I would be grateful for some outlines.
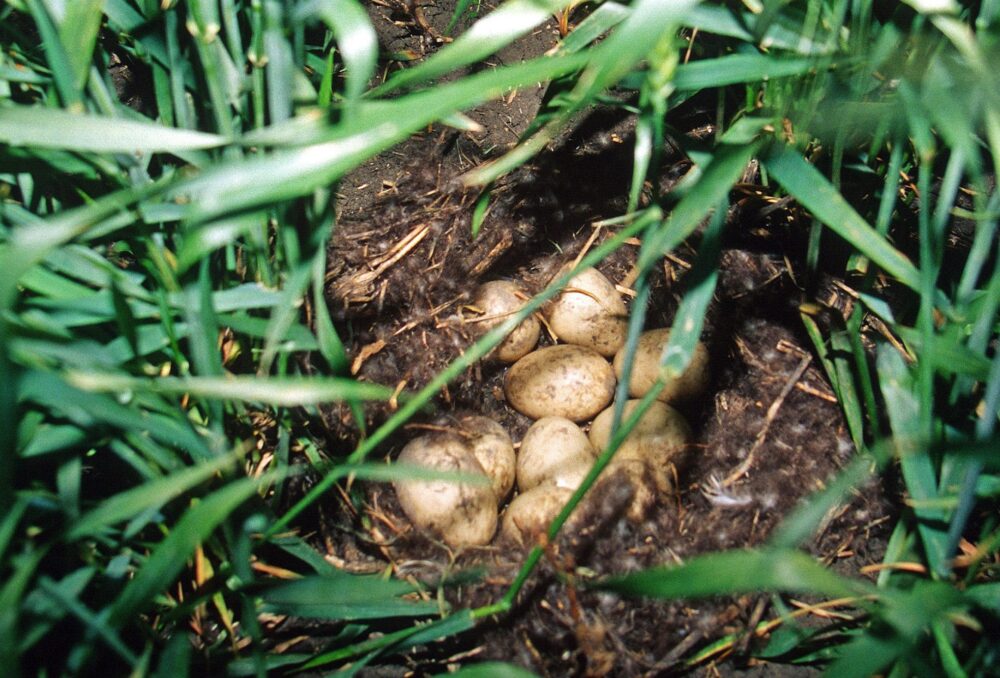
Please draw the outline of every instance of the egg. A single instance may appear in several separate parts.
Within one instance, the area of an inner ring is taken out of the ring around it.
[[[671,432],[655,433],[627,438],[615,453],[614,461],[637,461],[644,464],[658,491],[665,493],[672,489],[672,467],[686,449],[690,440],[690,434],[682,435],[682,431],[676,430]]]
[[[522,547],[530,547],[538,544],[552,522],[566,504],[572,495],[572,490],[551,484],[543,484],[521,493],[512,501],[505,511],[501,522],[500,537]]]
[[[611,463],[601,477],[617,472],[623,473],[635,491],[628,512],[628,518],[633,521],[642,520],[658,494],[668,493],[672,488],[673,467],[692,439],[690,427],[681,413],[664,403],[654,400],[616,451]],[[609,443],[613,407],[609,407],[596,417],[590,429],[589,439],[599,454]],[[623,420],[629,416],[639,404],[640,400],[630,400],[625,403]]]
[[[643,333],[638,340],[629,383],[629,395],[633,398],[640,398],[652,388],[661,374],[660,360],[669,339],[670,329],[654,329]],[[670,403],[694,399],[703,394],[707,389],[709,381],[709,353],[702,342],[697,342],[689,365],[681,375],[668,381],[657,397],[659,401]],[[623,347],[615,356],[613,361],[615,374],[619,380],[623,378],[625,350]]]
[[[593,268],[587,268],[572,278],[562,292],[544,308],[544,312],[550,328],[561,342],[588,347],[607,357],[612,357],[623,345],[626,339],[628,316],[627,309],[620,295],[612,283],[601,273]],[[559,272],[564,274],[572,265],[568,265]]]
[[[646,464],[642,461],[627,457],[623,458],[616,456],[600,476],[599,482],[604,483],[609,482],[617,475],[632,488],[631,499],[626,510],[626,517],[633,522],[641,522],[646,516],[656,499],[655,484],[650,478],[650,473]]]
[[[434,480],[402,479],[393,483],[401,507],[413,524],[438,536],[450,546],[457,547],[488,544],[496,531],[498,516],[498,502],[490,483],[478,484],[448,480]],[[459,436],[452,434],[432,434],[413,439],[402,449],[397,462],[433,470],[485,476],[486,472],[476,459],[471,449]]]
[[[510,367],[505,378],[504,389],[508,403],[516,410],[534,419],[550,416],[560,416],[575,421],[583,421],[592,417],[606,407],[613,395],[616,381],[610,364],[596,350],[574,345],[559,345],[540,349],[528,354]]]
[[[690,438],[690,428],[682,414],[672,407],[660,401],[654,401],[640,418],[629,434],[627,440],[655,433],[667,433],[686,443]],[[613,406],[610,406],[597,415],[592,423],[588,436],[590,442],[598,454],[606,447],[610,439],[610,432],[613,416]],[[640,402],[636,399],[627,401],[623,409],[622,423],[628,419]]]
[[[523,438],[517,458],[516,475],[518,488],[523,492],[543,483],[547,482],[569,489],[577,489],[595,460],[595,452],[585,433],[573,422],[566,418],[553,416],[541,418],[530,427]]]
[[[462,432],[466,438],[466,442],[471,448],[473,454],[491,480],[491,485],[498,502],[503,502],[514,485],[516,457],[512,440],[505,429],[494,420],[484,416],[466,416],[459,420]]]
[[[474,305],[482,314],[479,329],[484,333],[502,323],[511,315],[519,311],[524,304],[525,295],[520,286],[511,281],[499,280],[482,284],[478,289],[474,298]],[[532,314],[525,319],[491,352],[491,357],[506,363],[512,363],[529,353],[537,345],[540,334],[540,321]]]

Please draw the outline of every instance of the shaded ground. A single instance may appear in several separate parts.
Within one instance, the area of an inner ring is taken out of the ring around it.
[[[854,454],[839,408],[801,330],[797,304],[806,299],[794,275],[803,255],[788,233],[787,211],[767,211],[768,200],[751,195],[756,176],[752,167],[746,173],[747,194],[735,195],[718,289],[707,319],[705,340],[714,358],[710,396],[685,408],[697,439],[678,472],[678,492],[661,500],[641,525],[621,519],[625,499],[606,487],[587,530],[568,536],[552,551],[511,615],[441,647],[413,653],[403,663],[371,670],[371,675],[435,674],[454,662],[491,659],[513,661],[544,675],[664,675],[684,670],[681,661],[724,635],[741,633],[769,615],[769,598],[758,596],[678,603],[639,601],[583,591],[561,580],[633,571],[711,551],[759,545],[801,500],[822,487]],[[357,378],[416,391],[476,339],[459,314],[479,282],[511,276],[537,292],[557,267],[611,234],[593,223],[624,211],[631,162],[630,123],[616,111],[594,110],[571,136],[495,186],[493,204],[478,239],[469,234],[474,192],[462,190],[455,178],[470,168],[510,147],[536,110],[543,91],[531,89],[470,113],[484,130],[470,133],[434,127],[361,168],[342,183],[341,217],[330,255],[327,302],[347,338]],[[316,517],[320,545],[331,562],[353,571],[376,571],[389,565],[400,575],[434,583],[473,567],[485,567],[484,579],[445,590],[452,604],[469,607],[498,600],[520,564],[520,554],[490,547],[456,553],[410,529],[388,487],[371,487],[360,505],[344,491]],[[880,561],[890,523],[881,488],[872,485],[828,517],[809,549],[837,569],[856,577],[860,567]],[[390,456],[424,427],[453,427],[456,415],[472,412],[494,416],[518,441],[531,421],[506,406],[502,392],[503,366],[480,364],[442,390],[432,411],[415,420],[382,450]],[[387,52],[419,54],[435,48],[449,16],[440,6],[424,7],[420,21],[400,10],[373,4],[370,10]],[[664,260],[655,277],[648,327],[669,326],[683,290],[683,277],[697,250],[696,240]],[[761,641],[742,638],[698,671],[774,675],[787,667],[746,665],[747,652]],[[352,450],[358,431],[347,408],[324,413],[332,452]],[[551,21],[498,59],[507,63],[538,54],[556,43],[556,26]],[[628,293],[637,245],[622,247],[598,268]],[[673,119],[676,128],[704,135],[704,119],[694,104]],[[688,160],[677,154],[660,180],[665,188],[689,169]],[[826,304],[844,304],[842,292],[828,284],[817,295]],[[365,413],[371,427],[388,414],[384,406]]]

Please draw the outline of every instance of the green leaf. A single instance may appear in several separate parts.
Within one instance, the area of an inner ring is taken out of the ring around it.
[[[60,38],[58,29],[49,10],[41,4],[40,0],[24,0],[34,19],[49,66],[60,97],[66,107],[78,112],[83,111],[83,103],[81,97],[81,89],[77,84],[77,78],[73,62]]]
[[[921,288],[921,279],[918,271],[908,259],[889,244],[874,228],[870,226],[823,175],[796,150],[776,144],[763,160],[768,171],[792,196],[818,219],[863,254],[908,287],[919,292]]]
[[[327,187],[362,161],[400,142],[419,129],[457,111],[503,95],[511,88],[574,70],[586,60],[577,54],[562,57],[543,57],[510,67],[483,72],[435,88],[389,101],[370,102],[360,108],[353,121],[335,129],[336,138],[295,149],[275,152],[264,157],[248,159],[241,162],[218,165],[200,176],[179,184],[169,194],[186,205],[185,218],[197,223],[225,214],[307,195],[317,189]],[[279,126],[266,134],[244,136],[244,144],[294,140],[298,146],[303,143],[303,125]],[[293,123],[305,123],[306,140],[310,129],[314,135],[330,139],[330,130],[316,123],[315,114]]]
[[[592,12],[564,39],[560,48],[560,53],[571,53],[580,51],[589,45],[602,35],[625,19],[630,14],[630,9],[624,5],[610,0],[601,4]]]
[[[256,493],[258,486],[280,477],[280,473],[271,473],[259,479],[246,478],[235,481],[217,490],[200,502],[193,505],[171,529],[166,538],[157,545],[129,582],[110,608],[109,623],[112,627],[121,626],[152,603],[153,599],[180,574],[197,546],[210,536],[212,532],[240,506]]]
[[[73,70],[74,83],[77,90],[82,91],[85,86],[90,69],[92,57],[103,17],[104,0],[74,0],[66,4],[66,13],[59,25],[59,35]]]
[[[220,457],[173,473],[168,476],[141,484],[105,499],[99,506],[73,522],[67,531],[66,538],[72,541],[97,532],[108,526],[127,520],[143,512],[163,505],[224,470],[232,467],[235,461],[246,452],[238,451],[231,455]]]
[[[672,211],[662,227],[651,236],[650,247],[644,249],[637,266],[644,269],[652,265],[653,261],[671,251],[693,233],[707,215],[726,199],[732,187],[739,179],[758,148],[758,144],[751,143],[744,145],[723,145],[712,159],[701,171],[696,181]]]
[[[301,668],[308,669],[326,665],[368,652],[366,657],[352,665],[350,670],[338,672],[338,675],[350,675],[376,657],[401,652],[412,647],[429,643],[442,638],[450,637],[471,629],[475,625],[472,613],[468,610],[462,610],[444,618],[420,625],[416,625],[394,632],[322,654],[305,663]]]
[[[590,58],[588,65],[579,76],[561,108],[546,124],[504,156],[485,164],[463,176],[467,185],[483,185],[491,183],[504,174],[521,165],[551,142],[583,108],[593,102],[603,91],[617,83],[654,49],[663,36],[676,28],[696,2],[692,0],[640,0],[633,4],[631,13],[599,46],[587,54]]]
[[[253,403],[263,403],[279,406],[297,406],[349,400],[387,400],[395,393],[392,388],[339,377],[316,378],[274,377],[263,379],[251,376],[207,377],[164,377],[153,379],[137,378],[119,374],[72,371],[66,375],[67,382],[83,391],[113,393],[136,391],[176,396],[188,394],[199,397]]]
[[[825,675],[831,678],[866,678],[879,674],[881,670],[910,650],[903,641],[894,635],[884,635],[872,633],[867,633],[856,638],[841,650],[837,659],[827,669]]]
[[[347,100],[346,110],[350,116],[354,104],[361,96],[375,70],[378,54],[378,43],[376,33],[362,5],[354,0],[312,0],[297,5],[293,15],[296,20],[301,20],[314,15],[321,17],[334,33],[344,64],[346,75],[344,94]]]
[[[71,386],[55,375],[32,370],[24,374],[21,383],[21,398],[63,415],[81,427],[89,427],[98,424],[110,425],[125,431],[141,431],[166,445],[185,449],[197,458],[208,459],[214,456],[202,438],[194,432],[186,420],[167,417],[125,406],[112,398],[79,390]]]
[[[735,84],[762,81],[776,78],[807,74],[817,67],[817,61],[809,58],[800,58],[784,59],[755,54],[739,54],[710,59],[701,59],[678,66],[673,82],[676,90],[698,90]]]
[[[408,616],[425,616],[439,612],[438,602],[407,599],[400,596],[414,593],[414,586],[403,581],[372,576],[353,575],[340,572],[331,572],[276,585],[261,593],[261,597],[268,611],[305,618],[335,620],[356,620]]]
[[[675,599],[768,591],[798,593],[810,593],[832,597],[853,597],[872,590],[869,585],[844,579],[820,565],[808,555],[789,549],[762,549],[756,550],[721,552],[696,557],[680,565],[653,568],[636,573],[612,577],[597,581],[590,587],[637,596]]]
[[[696,261],[684,280],[686,291],[674,319],[668,342],[663,351],[660,361],[666,380],[676,379],[688,366],[700,337],[709,303],[712,301],[719,273],[718,265],[721,249],[721,238],[726,219],[728,203],[724,201],[717,206],[705,231]]]
[[[59,604],[47,591],[37,587],[26,596],[23,605],[24,619],[18,644],[19,651],[23,652],[32,647],[49,633],[54,625],[66,617],[67,611],[66,606]],[[94,567],[88,565],[66,575],[58,582],[48,582],[59,591],[60,598],[76,599],[91,582],[97,572]]]
[[[923,434],[928,428],[922,418],[916,394],[915,377],[894,348],[883,345],[878,348],[877,366],[882,394],[887,409],[902,473],[908,491],[915,504],[914,510],[919,520],[918,529],[931,570],[939,576],[948,572],[950,555],[947,551],[947,513],[936,505],[939,495],[936,471],[923,441]]]
[[[37,106],[8,105],[0,107],[0,142],[18,146],[25,146],[105,153],[168,152],[219,147],[227,143],[223,137],[202,132],[169,128],[156,123],[79,113]]]
[[[1000,614],[1000,582],[993,582],[975,585],[968,588],[964,594],[967,599],[976,605],[987,610],[991,611],[995,614]]]
[[[481,60],[530,31],[568,4],[568,0],[507,0],[495,10],[475,23],[451,43],[436,52],[418,66],[402,71],[391,78],[382,86],[375,89],[374,93],[380,95],[405,87],[430,80],[454,70]]]

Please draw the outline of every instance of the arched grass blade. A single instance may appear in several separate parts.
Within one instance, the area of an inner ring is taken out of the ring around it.
[[[610,0],[601,4],[582,21],[563,41],[559,49],[560,53],[571,53],[580,51],[589,45],[606,32],[626,19],[630,12],[629,8],[625,5]]]
[[[568,4],[568,0],[509,0],[495,10],[478,21],[450,44],[444,47],[418,66],[403,71],[392,77],[383,86],[373,89],[373,95],[380,96],[398,89],[427,81],[483,59],[530,31]]]
[[[55,375],[37,371],[28,371],[21,378],[20,396],[24,401],[33,402],[50,411],[61,414],[80,426],[109,425],[125,431],[141,431],[165,445],[186,450],[195,458],[206,459],[214,457],[204,439],[196,433],[186,420],[169,417],[128,407],[108,396],[91,393],[75,388]]]
[[[807,74],[816,68],[816,60],[809,58],[778,58],[756,54],[744,55],[740,54],[721,57],[713,59],[703,59],[679,66],[673,83],[678,91],[706,89],[741,83],[764,81],[776,78]]]
[[[607,39],[594,49],[587,67],[579,76],[563,107],[550,121],[510,152],[464,175],[462,180],[468,185],[486,185],[519,166],[544,148],[583,108],[591,103],[605,90],[618,82],[640,61],[650,53],[665,33],[675,30],[692,7],[697,3],[693,0],[639,0],[632,8],[632,12],[613,32]]]
[[[577,67],[586,60],[576,54],[564,57],[544,57],[511,67],[483,73],[427,91],[386,102],[363,106],[352,123],[336,129],[337,139],[216,167],[195,178],[176,186],[170,194],[173,199],[183,200],[188,208],[183,217],[194,222],[201,222],[222,215],[295,198],[328,186],[364,160],[392,146],[426,125],[454,112],[500,96],[510,88],[556,76]],[[317,131],[329,137],[328,130],[318,125]]]
[[[304,21],[316,16],[320,17],[333,32],[346,70],[346,79],[344,88],[345,106],[348,116],[352,115],[355,102],[361,97],[375,69],[378,55],[378,44],[376,34],[363,7],[354,0],[311,0],[310,2],[298,4],[295,9],[294,17],[296,21]]]

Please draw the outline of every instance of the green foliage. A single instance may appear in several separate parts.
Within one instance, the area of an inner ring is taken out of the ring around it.
[[[551,56],[435,82],[494,54],[570,3],[512,0],[484,15],[426,61],[368,89],[379,56],[373,28],[357,0],[178,0],[17,0],[0,6],[0,415],[0,654],[6,672],[80,673],[111,665],[117,673],[183,673],[194,658],[184,636],[189,618],[211,607],[222,631],[196,654],[238,676],[299,668],[339,667],[349,674],[382,657],[467,631],[480,619],[509,611],[542,555],[536,548],[499,602],[476,610],[449,610],[415,596],[410,584],[337,572],[286,530],[338,480],[352,474],[382,480],[414,471],[360,465],[388,437],[570,279],[569,273],[464,354],[352,450],[329,450],[310,459],[322,479],[288,511],[278,509],[281,483],[292,471],[287,454],[270,456],[251,443],[253,416],[273,418],[281,439],[313,447],[307,422],[316,404],[389,398],[389,390],[349,378],[343,343],[322,301],[327,242],[334,226],[336,182],[355,166],[420,129],[521,86],[550,82],[548,102],[518,147],[465,177],[484,186],[531,158],[597,102],[623,106],[638,116],[629,214],[608,224],[623,228],[580,262],[590,266],[632,236],[642,235],[629,347],[643,326],[651,269],[703,223],[709,223],[664,362],[670,370],[684,369],[713,294],[729,196],[750,163],[759,162],[767,189],[793,200],[811,219],[807,291],[816,287],[827,229],[853,253],[839,272],[858,292],[854,313],[828,321],[815,299],[803,305],[803,322],[845,412],[859,458],[758,551],[709,554],[684,564],[591,583],[631,595],[681,597],[757,591],[851,597],[861,615],[827,633],[799,628],[790,614],[763,657],[801,656],[827,662],[833,675],[902,674],[987,675],[1000,663],[988,634],[1000,620],[995,568],[1000,539],[996,421],[1000,405],[1000,361],[995,350],[1000,293],[996,233],[1000,202],[994,179],[1000,156],[998,3],[810,1],[723,3],[665,0],[597,3]],[[885,569],[875,584],[835,576],[800,551],[828,512],[877,469],[900,473],[907,495],[885,560],[918,564],[927,574]],[[702,142],[677,138],[696,166],[675,189],[639,208],[645,182],[658,176],[672,109],[695,96],[716,102],[717,134]],[[257,615],[267,610],[342,623],[335,645],[316,655],[266,654]],[[139,111],[120,103],[109,68],[123,60],[150,74],[151,100]],[[549,533],[554,536],[640,415],[623,422],[618,410],[611,444]],[[276,549],[301,565],[293,582],[263,577],[250,561]],[[869,355],[858,337],[866,314],[878,317],[894,339]],[[954,218],[972,220],[971,243],[958,262],[946,256]],[[512,666],[489,664],[464,668],[463,675],[524,675]],[[306,375],[297,358],[308,351],[324,363]]]

